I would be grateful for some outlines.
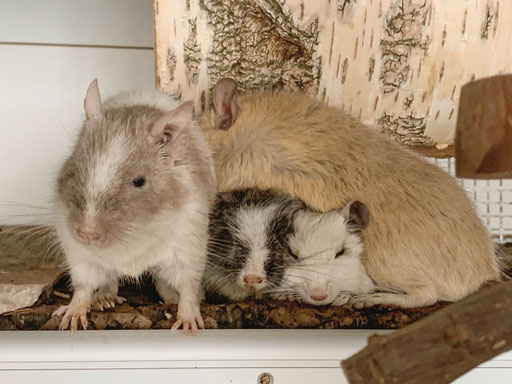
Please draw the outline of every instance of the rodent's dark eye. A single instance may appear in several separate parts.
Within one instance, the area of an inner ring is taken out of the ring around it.
[[[145,178],[143,177],[138,177],[133,180],[133,185],[138,188],[142,187],[145,183]]]
[[[298,256],[292,251],[290,247],[288,247],[288,252],[294,259],[298,260]]]
[[[335,258],[337,258],[343,255],[344,255],[345,251],[345,248],[342,249],[342,250],[336,253]]]

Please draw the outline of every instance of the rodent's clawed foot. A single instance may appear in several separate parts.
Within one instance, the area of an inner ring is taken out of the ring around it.
[[[434,305],[437,301],[437,296],[429,290],[425,290],[415,294],[415,295],[400,293],[380,292],[358,296],[352,299],[352,303],[353,307],[359,309],[367,307],[372,307],[377,305],[396,306],[404,308],[408,308]]]
[[[200,309],[189,311],[183,311],[183,312],[178,309],[177,319],[175,323],[172,325],[171,329],[174,331],[182,327],[183,329],[183,334],[188,335],[195,335],[198,329],[204,329],[204,322],[199,310]]]
[[[333,302],[332,305],[337,306],[341,306],[346,304],[351,299],[351,295],[350,294],[345,292],[341,292],[336,298]]]
[[[116,304],[120,305],[127,300],[123,297],[108,293],[102,293],[98,292],[93,296],[92,303],[93,301],[92,308],[93,310],[97,310],[102,311],[109,308],[115,308]]]
[[[276,301],[277,300],[286,301],[292,301],[294,300],[292,296],[289,293],[285,292],[286,293],[281,293],[275,296]]]
[[[78,330],[78,320],[85,331],[88,325],[87,316],[88,311],[89,313],[89,307],[84,305],[76,305],[72,303],[66,306],[62,306],[55,311],[51,316],[63,316],[63,317],[59,326],[59,330],[65,330],[70,329],[72,332]]]
[[[373,297],[373,295],[362,295],[352,298],[351,304],[353,308],[357,309],[361,309],[374,306],[378,304],[379,304],[378,299]]]
[[[359,309],[371,307],[378,305],[397,305],[396,301],[401,299],[403,295],[387,293],[375,293],[371,294],[358,295],[352,298],[351,303],[354,308]]]

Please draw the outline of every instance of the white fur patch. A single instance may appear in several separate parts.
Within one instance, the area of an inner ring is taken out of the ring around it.
[[[267,229],[274,215],[278,205],[270,205],[266,207],[249,207],[240,209],[237,213],[235,219],[238,225],[238,228],[235,234],[241,241],[248,244],[250,248],[250,252],[243,271],[246,274],[253,274],[265,276],[264,264],[268,257],[270,252],[267,246]]]
[[[297,214],[295,218],[295,234],[290,237],[290,247],[299,259],[296,265],[287,268],[281,286],[291,289],[305,301],[313,304],[322,305],[332,303],[342,292],[357,293],[365,293],[373,290],[373,283],[366,273],[360,259],[363,248],[363,244],[360,235],[349,232],[345,217],[337,211],[322,214],[304,211]],[[327,298],[320,302],[314,300],[310,297],[320,293],[327,293]],[[335,257],[343,249],[343,255]]]
[[[121,136],[115,136],[110,142],[106,150],[101,152],[101,154],[91,160],[91,165],[88,177],[86,198],[87,204],[86,212],[90,216],[94,216],[96,209],[94,202],[99,200],[99,197],[110,188],[112,181],[116,179],[116,175],[120,167],[123,163],[130,153],[130,148],[125,138]]]

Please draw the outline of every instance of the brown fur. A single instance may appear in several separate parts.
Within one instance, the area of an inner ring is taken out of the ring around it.
[[[302,95],[285,93],[273,94],[264,93],[248,95],[240,99],[240,115],[228,131],[215,130],[215,115],[213,111],[204,115],[201,124],[213,149],[219,187],[220,191],[252,187],[276,189],[297,197],[323,212],[343,207],[351,200],[359,200],[365,203],[372,214],[372,219],[364,237],[365,245],[364,264],[370,276],[382,287],[401,291],[406,294],[381,293],[361,298],[364,306],[383,303],[407,306],[427,305],[439,300],[456,301],[475,291],[486,281],[499,279],[500,272],[492,241],[466,195],[453,178],[437,167],[353,119],[345,113]]]

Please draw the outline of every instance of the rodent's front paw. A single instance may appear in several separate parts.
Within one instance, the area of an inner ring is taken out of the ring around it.
[[[381,304],[380,295],[379,297],[380,294],[376,293],[378,294],[367,294],[359,295],[355,297],[352,298],[351,303],[352,307],[356,309],[361,309],[371,307],[376,305]]]
[[[341,306],[345,304],[350,300],[351,296],[350,294],[345,292],[341,292],[335,299],[332,304],[334,306]]]
[[[280,293],[275,296],[276,301],[277,300],[288,301],[293,301],[293,300],[292,296],[288,293],[284,292],[286,293]]]
[[[198,308],[190,308],[186,310],[183,310],[179,307],[176,321],[171,328],[173,331],[179,329],[181,326],[183,329],[183,334],[191,335],[195,335],[198,329],[204,329],[204,322],[200,312]]]
[[[55,311],[51,316],[63,316],[58,329],[63,330],[70,329],[72,332],[78,330],[78,323],[79,319],[84,330],[86,330],[88,325],[87,316],[88,311],[89,313],[89,305],[78,305],[71,303],[68,305],[62,306]]]

